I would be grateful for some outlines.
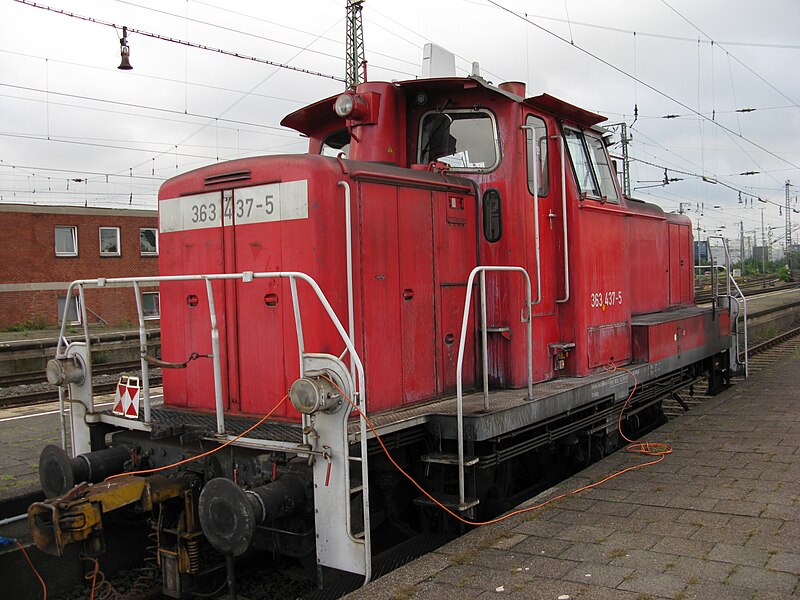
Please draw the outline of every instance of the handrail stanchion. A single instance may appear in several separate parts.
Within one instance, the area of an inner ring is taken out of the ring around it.
[[[143,416],[146,423],[151,423],[150,385],[149,380],[149,365],[145,357],[147,356],[147,343],[143,309],[140,286],[139,282],[134,281],[133,285],[135,296],[139,327],[140,359],[142,383]]]
[[[525,310],[528,320],[527,331],[528,355],[528,395],[527,400],[533,400],[532,383],[532,335],[531,302],[531,287],[530,278],[525,268],[513,266],[478,266],[473,269],[468,278],[459,344],[459,349],[456,369],[457,407],[457,431],[459,490],[459,506],[465,505],[464,444],[463,419],[463,383],[462,374],[467,327],[470,313],[472,292],[475,276],[480,272],[482,276],[487,271],[496,271],[519,272],[524,276],[526,284],[526,305]],[[488,410],[488,382],[485,394],[485,410]],[[485,296],[481,295],[482,304],[484,304]],[[483,276],[481,282],[485,283]],[[484,305],[482,312],[486,311]]]
[[[296,281],[294,277],[289,277],[292,302],[298,346],[299,362],[299,375],[302,379],[305,375],[305,367],[303,357],[305,353],[304,339]],[[310,424],[310,416],[301,412],[302,435],[303,445],[309,445],[309,440],[308,427]]]
[[[487,324],[486,301],[486,280],[485,271],[480,271],[480,292],[481,312],[482,364],[484,407],[484,411],[488,413],[489,407],[488,358],[488,339]]]
[[[214,379],[215,401],[215,405],[217,424],[217,435],[224,435],[225,431],[225,425],[221,367],[219,330],[218,330],[212,286],[212,282],[210,277],[204,277],[206,285],[211,327],[212,357]]]
[[[86,407],[87,412],[91,412],[94,406],[93,387],[93,380],[91,354],[91,341],[88,326],[88,321],[85,306],[86,305],[85,298],[84,283],[78,285],[79,300],[85,338],[87,358],[88,356],[85,367],[86,371],[85,376],[88,387],[88,404]],[[69,302],[69,298],[67,298],[67,303]],[[103,279],[98,281],[104,282]]]
[[[569,248],[569,240],[567,216],[566,167],[566,159],[565,142],[563,136],[555,136],[559,141],[561,164],[562,217],[563,223],[563,234],[564,238],[563,242],[565,289],[565,296],[561,299],[556,299],[556,303],[566,303],[570,298],[570,285],[569,281],[570,275]]]
[[[712,275],[718,271],[725,270],[726,286],[729,309],[730,311],[730,300],[734,299],[742,306],[742,312],[737,315],[737,320],[741,316],[743,325],[743,346],[745,377],[748,377],[749,373],[748,339],[747,324],[747,301],[746,297],[730,271],[730,255],[725,238],[718,236],[710,236],[709,239],[717,239],[721,240],[724,253],[725,265],[717,265],[715,270],[712,257]],[[739,350],[737,334],[736,363],[741,364],[738,359]],[[733,321],[732,326],[735,332],[738,333],[738,323]],[[733,296],[731,290],[732,284],[739,296]]]

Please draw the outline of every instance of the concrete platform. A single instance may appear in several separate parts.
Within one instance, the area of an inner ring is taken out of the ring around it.
[[[800,596],[800,353],[765,369],[647,436],[648,441],[672,444],[674,452],[657,465],[629,472],[600,486],[537,510],[480,528],[347,596],[348,600],[492,598],[580,599],[774,599]],[[647,460],[640,455],[619,451],[523,506],[531,506]]]

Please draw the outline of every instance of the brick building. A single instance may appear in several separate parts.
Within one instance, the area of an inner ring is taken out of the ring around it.
[[[136,210],[23,205],[0,205],[0,329],[22,326],[54,326],[60,323],[66,301],[66,289],[73,280],[132,276],[155,276],[158,271],[158,219],[156,210]],[[86,289],[86,310],[89,323],[102,323],[114,326],[137,322],[135,297],[131,287],[101,290]],[[143,307],[148,319],[157,319],[159,315],[158,287],[142,287]],[[69,322],[79,322],[81,313],[77,301],[70,301]]]

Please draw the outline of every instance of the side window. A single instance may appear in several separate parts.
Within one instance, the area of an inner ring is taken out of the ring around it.
[[[618,198],[616,188],[614,184],[614,176],[606,154],[604,142],[599,136],[589,134],[585,134],[586,143],[589,149],[589,156],[596,174],[602,195],[610,202],[618,202]]]
[[[490,172],[500,163],[500,151],[496,123],[493,115],[487,110],[476,109],[474,110],[455,110],[430,112],[423,116],[420,126],[417,162],[423,164],[438,160],[447,164],[456,172]]]
[[[614,182],[614,176],[609,164],[602,139],[596,135],[564,127],[564,137],[580,193],[596,199],[617,203],[619,199]]]
[[[564,135],[567,148],[574,170],[579,191],[598,198],[600,195],[599,187],[596,182],[592,170],[587,151],[583,142],[583,137],[581,133],[575,130],[564,128]]]
[[[534,191],[534,175],[538,185],[538,197],[548,196],[549,191],[549,182],[548,139],[546,127],[544,121],[540,118],[528,114],[525,125],[526,133],[527,172],[528,188],[532,195]]]
[[[77,235],[77,227],[73,226],[57,226],[55,229],[55,252],[57,257],[74,256],[78,256]]]
[[[141,256],[158,256],[158,230],[155,228],[140,228],[140,252]]]
[[[100,254],[102,256],[120,256],[120,229],[117,227],[99,227]]]

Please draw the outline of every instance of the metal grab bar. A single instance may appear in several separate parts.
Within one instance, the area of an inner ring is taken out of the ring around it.
[[[537,289],[536,300],[531,303],[535,305],[541,303],[541,276],[540,253],[540,235],[539,212],[539,204],[538,159],[538,147],[534,137],[535,127],[530,125],[522,125],[521,128],[526,131],[526,142],[528,141],[527,134],[531,133],[530,145],[531,149],[531,157],[532,163],[531,170],[533,174],[534,216],[535,240],[536,273]]]
[[[562,299],[556,299],[556,303],[566,303],[570,297],[570,288],[569,277],[570,273],[569,250],[569,240],[567,218],[566,168],[566,163],[565,142],[562,136],[553,136],[558,139],[560,148],[561,168],[562,216],[563,224],[564,256],[565,297]]]
[[[747,299],[730,271],[730,255],[726,239],[720,236],[709,236],[707,240],[716,239],[721,240],[724,253],[725,265],[714,264],[709,246],[709,254],[712,265],[705,265],[695,266],[695,270],[710,269],[712,278],[712,301],[716,306],[716,299],[719,295],[719,272],[725,272],[726,297],[730,308],[730,301],[734,299],[743,309],[737,314],[737,318],[742,317],[743,346],[745,377],[749,376],[748,336],[747,325]],[[738,325],[736,321],[732,325],[734,332],[738,334]],[[736,359],[738,363],[739,348],[737,335]],[[732,294],[731,285],[735,289],[736,295]]]
[[[465,501],[463,420],[463,387],[462,374],[466,334],[471,304],[472,290],[476,274],[481,273],[481,302],[483,381],[484,407],[488,410],[488,346],[486,326],[485,272],[492,271],[521,272],[524,277],[526,284],[526,302],[524,320],[527,324],[527,351],[528,393],[527,400],[533,400],[532,365],[532,310],[530,277],[524,268],[513,266],[478,266],[472,270],[468,279],[459,345],[456,379],[457,395],[457,429],[459,484],[459,504],[463,505]]]

